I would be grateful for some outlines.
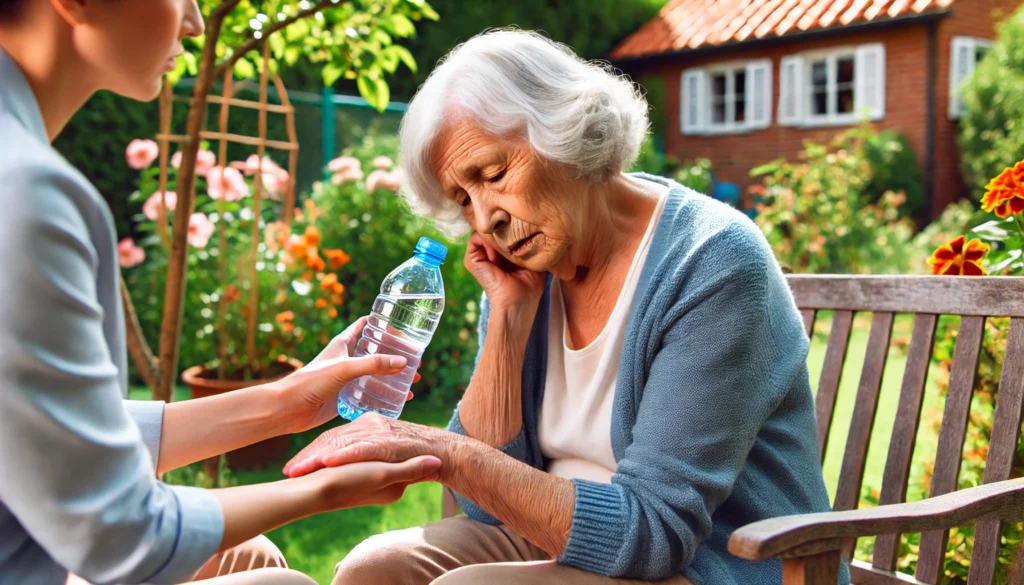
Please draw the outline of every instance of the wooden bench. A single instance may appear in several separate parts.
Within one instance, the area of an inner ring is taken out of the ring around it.
[[[769,519],[743,527],[733,534],[728,547],[734,555],[753,561],[782,557],[784,585],[835,585],[841,556],[850,557],[857,537],[877,536],[872,563],[851,562],[852,583],[867,585],[937,584],[941,578],[949,528],[976,524],[975,538],[968,585],[992,585],[1003,523],[1024,521],[1024,479],[1009,480],[1024,407],[1024,278],[999,277],[987,278],[911,276],[831,276],[789,275],[788,280],[802,314],[806,332],[811,335],[818,311],[834,311],[832,324],[816,397],[817,441],[823,461],[855,315],[861,312],[872,313],[869,337],[832,512]],[[982,486],[957,491],[957,483],[985,323],[987,317],[1012,317]],[[942,420],[929,499],[904,504],[938,318],[942,315],[961,315],[949,385]],[[887,454],[878,507],[858,510],[865,465],[896,313],[914,314],[913,328],[895,423]],[[895,572],[900,534],[922,532],[915,577]],[[443,517],[457,514],[457,504],[448,490],[444,490]]]

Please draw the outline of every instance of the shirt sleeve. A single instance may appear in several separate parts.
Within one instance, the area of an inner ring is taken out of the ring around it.
[[[97,301],[97,252],[89,237],[87,217],[98,212],[81,202],[75,181],[47,170],[27,169],[5,184],[5,229],[0,232],[0,457],[5,470],[0,475],[0,498],[31,536],[59,565],[93,583],[177,583],[186,581],[219,547],[223,529],[222,511],[217,500],[206,490],[163,484],[155,479],[153,455],[142,442],[138,427],[129,416],[119,390],[117,374],[102,328],[103,312]]]
[[[158,468],[160,443],[162,434],[162,427],[165,404],[163,401],[149,401],[125,400],[124,405],[129,415],[138,427],[140,432],[142,441],[150,455],[153,466]]]
[[[802,368],[807,348],[797,318],[790,327],[786,319],[793,303],[769,251],[740,229],[715,244],[726,267],[712,266],[677,275],[690,283],[684,298],[665,308],[665,332],[651,364],[632,430],[632,442],[627,448],[609,485],[574,479],[576,494],[570,538],[558,562],[604,575],[657,581],[684,570],[693,559],[698,547],[711,533],[713,513],[729,496],[763,424],[780,403]]]

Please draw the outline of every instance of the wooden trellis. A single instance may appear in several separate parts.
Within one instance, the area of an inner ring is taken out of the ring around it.
[[[224,76],[222,96],[207,96],[208,103],[220,104],[217,131],[201,130],[198,138],[219,142],[217,161],[222,168],[228,167],[227,148],[229,143],[255,146],[258,163],[254,178],[252,205],[254,219],[251,257],[248,263],[251,284],[249,292],[247,323],[247,350],[250,361],[254,359],[258,314],[259,292],[257,267],[261,210],[263,202],[263,160],[267,148],[289,152],[288,170],[289,176],[283,191],[283,222],[290,224],[295,210],[295,184],[299,150],[294,121],[294,109],[289,100],[287,91],[278,75],[270,76],[268,70],[268,44],[264,43],[259,85],[259,101],[253,101],[235,98],[232,70],[228,68]],[[152,353],[145,341],[131,305],[127,289],[122,285],[122,295],[128,309],[129,351],[141,375],[154,390],[154,397],[168,399],[157,395],[158,386],[168,386],[167,382],[160,382],[160,375],[174,375],[170,367],[164,367]],[[166,193],[170,144],[187,144],[190,140],[190,136],[171,133],[173,94],[169,84],[165,84],[160,99],[160,133],[156,136],[159,147],[159,193]],[[254,137],[229,133],[227,127],[231,106],[258,111],[258,135]],[[286,125],[287,141],[267,139],[267,113],[284,114]],[[226,355],[226,331],[224,324],[226,309],[226,295],[220,295],[218,331],[219,335],[218,350],[222,375]],[[225,282],[227,270],[225,249],[227,244],[226,224],[221,220],[219,227],[220,282]],[[169,249],[172,245],[167,228],[167,208],[165,199],[158,212],[158,233],[163,245]],[[268,82],[272,78],[281,104],[268,104]],[[165,302],[180,307],[183,299],[165,298]],[[191,195],[187,200],[194,201],[194,180]],[[223,216],[225,202],[221,199],[221,215]]]

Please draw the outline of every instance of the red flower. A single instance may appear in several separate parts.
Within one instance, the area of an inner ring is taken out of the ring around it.
[[[988,273],[980,263],[990,249],[989,245],[977,239],[973,239],[968,242],[963,235],[937,249],[928,260],[928,264],[932,267],[934,275],[971,276],[980,276]]]
[[[982,209],[987,212],[994,212],[999,218],[1004,218],[1024,212],[1024,160],[1011,167],[1007,168],[986,185],[986,192],[982,200]]]

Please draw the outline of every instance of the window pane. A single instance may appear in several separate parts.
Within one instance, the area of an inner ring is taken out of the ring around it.
[[[812,95],[812,115],[825,115],[828,113],[827,104],[827,91],[823,90],[815,90]]]
[[[746,72],[743,70],[739,70],[734,73],[735,77],[735,92],[738,98],[745,94],[745,84]]]
[[[726,105],[724,101],[716,101],[712,106],[712,124],[724,124],[726,119]]]
[[[984,46],[975,46],[975,63],[980,62],[988,52],[991,48]]]
[[[712,96],[716,98],[725,96],[726,92],[726,76],[723,74],[715,74],[711,76]]]
[[[827,88],[827,62],[824,60],[812,62],[811,69],[811,79],[812,89],[814,92],[823,91]]]
[[[854,110],[854,91],[852,87],[847,86],[845,87],[840,87],[837,93],[837,101],[838,101],[836,109],[837,113],[852,113]]]
[[[735,102],[734,100],[733,122],[741,122],[745,121],[746,83],[746,74],[745,70],[737,70],[734,74]]]
[[[854,80],[854,56],[845,56],[837,59],[837,83],[841,85],[844,84],[851,84]]]

